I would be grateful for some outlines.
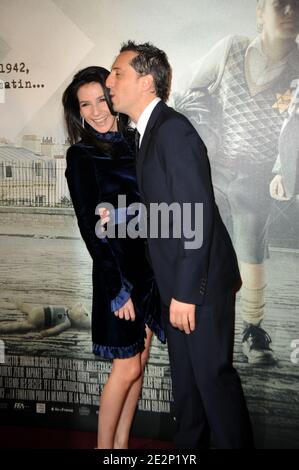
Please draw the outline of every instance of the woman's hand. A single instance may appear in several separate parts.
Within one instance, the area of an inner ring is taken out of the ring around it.
[[[134,321],[135,319],[135,312],[133,303],[131,299],[130,297],[129,299],[123,306],[123,307],[113,313],[121,319],[129,320]]]
[[[277,200],[282,201],[286,201],[291,199],[285,195],[285,191],[283,183],[282,176],[278,174],[272,179],[272,180],[269,188],[271,197]]]
[[[110,214],[109,210],[103,207],[100,207],[99,209],[99,213],[101,220],[102,221],[100,223],[102,227],[110,221]]]

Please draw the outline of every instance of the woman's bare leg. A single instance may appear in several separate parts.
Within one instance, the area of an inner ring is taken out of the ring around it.
[[[118,423],[115,435],[114,444],[114,449],[127,449],[128,447],[129,436],[133,420],[137,405],[139,399],[142,386],[143,378],[143,373],[148,359],[152,335],[152,331],[146,326],[146,332],[147,336],[145,342],[145,348],[141,355],[141,362],[142,374],[132,385],[126,398]]]
[[[124,404],[127,398],[128,393],[134,383],[139,380],[142,374],[141,363],[141,355],[139,352],[136,356],[126,359],[113,359],[113,367],[108,380],[103,389],[100,401],[98,424],[98,440],[97,444],[99,449],[112,449],[114,445],[115,435]]]

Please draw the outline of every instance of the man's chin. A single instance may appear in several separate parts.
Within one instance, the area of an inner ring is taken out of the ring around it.
[[[111,99],[112,103],[112,106],[114,111],[118,113],[122,113],[126,114],[126,113],[121,105],[113,100],[113,98]]]
[[[127,114],[126,111],[124,111],[121,107],[113,106],[113,108],[114,112],[118,113]]]
[[[112,106],[114,111],[117,112],[121,112],[119,109],[119,108],[116,103],[113,102],[113,99],[112,101]]]

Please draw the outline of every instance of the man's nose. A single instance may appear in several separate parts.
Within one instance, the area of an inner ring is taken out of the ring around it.
[[[109,88],[111,88],[113,85],[112,73],[110,73],[107,78],[106,81],[106,86]]]

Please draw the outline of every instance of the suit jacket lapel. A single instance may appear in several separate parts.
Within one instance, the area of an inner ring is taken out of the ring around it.
[[[142,171],[144,160],[151,135],[151,132],[156,123],[161,112],[163,108],[167,106],[162,100],[156,106],[153,111],[147,124],[142,140],[137,157],[136,171],[137,171],[138,184],[141,195],[143,196],[142,187],[143,189],[142,175]]]

